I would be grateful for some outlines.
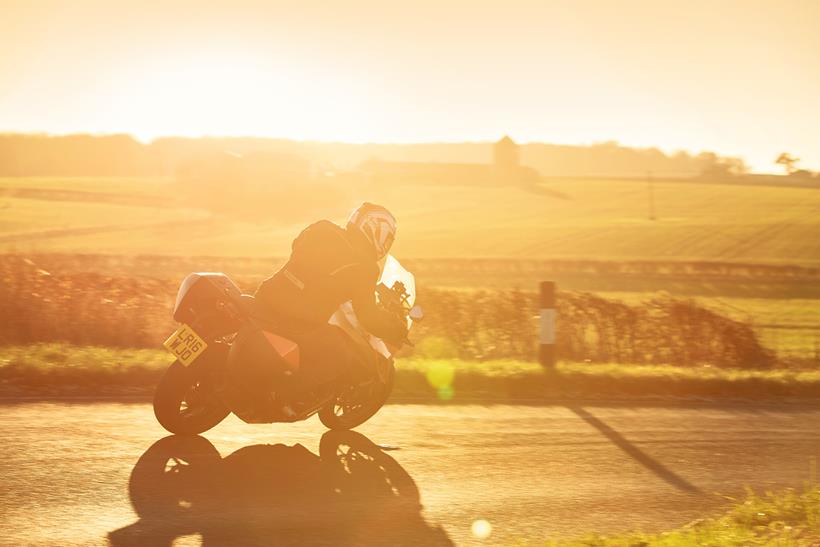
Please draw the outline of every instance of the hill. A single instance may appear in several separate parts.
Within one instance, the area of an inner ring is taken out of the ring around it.
[[[655,220],[648,219],[648,184],[642,180],[555,179],[536,187],[462,187],[434,185],[378,185],[361,181],[327,179],[322,185],[278,187],[275,183],[240,195],[230,208],[202,198],[208,189],[181,185],[169,179],[53,178],[0,178],[0,251],[269,257],[287,255],[292,238],[309,222],[322,217],[342,222],[349,208],[364,200],[380,202],[394,210],[401,223],[395,253],[400,256],[415,258],[493,258],[622,261],[713,261],[768,264],[820,265],[820,190],[809,188],[783,188],[658,181],[654,185]]]

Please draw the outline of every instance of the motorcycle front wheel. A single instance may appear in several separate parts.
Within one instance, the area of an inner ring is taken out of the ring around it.
[[[394,365],[390,363],[386,380],[382,381],[374,374],[371,379],[351,386],[330,403],[321,409],[318,414],[321,423],[332,430],[346,430],[354,428],[365,422],[378,412],[386,402],[393,388],[395,373]]]
[[[176,360],[166,371],[156,389],[153,402],[154,413],[160,424],[171,433],[185,435],[195,435],[205,432],[220,423],[230,412],[206,382],[197,374],[197,370],[187,368]]]

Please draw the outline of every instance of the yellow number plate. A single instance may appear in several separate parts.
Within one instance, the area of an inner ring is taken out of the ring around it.
[[[171,353],[185,366],[189,365],[200,355],[204,352],[207,347],[206,342],[189,326],[184,324],[163,343],[164,347]]]

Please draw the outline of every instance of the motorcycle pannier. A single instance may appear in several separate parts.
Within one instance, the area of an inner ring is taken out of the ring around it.
[[[181,285],[176,300],[173,317],[177,322],[189,324],[206,337],[218,337],[236,332],[244,322],[246,315],[243,310],[245,305],[240,290],[226,275],[219,273],[192,273],[187,276]]]

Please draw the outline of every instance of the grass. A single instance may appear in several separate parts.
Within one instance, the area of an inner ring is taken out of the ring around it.
[[[138,226],[125,237],[112,233],[50,235],[41,240],[13,244],[18,251],[34,248],[51,252],[103,251],[124,254],[149,252],[175,254],[183,247],[186,254],[233,256],[268,256],[285,254],[293,237],[309,220],[326,215],[342,221],[350,205],[364,199],[383,202],[394,210],[401,222],[401,235],[396,244],[396,254],[407,257],[595,258],[602,260],[721,260],[741,262],[820,264],[820,193],[816,189],[760,187],[666,182],[656,184],[657,221],[646,219],[646,181],[580,180],[558,180],[547,185],[566,196],[566,200],[513,187],[479,187],[468,189],[445,185],[380,187],[359,183],[344,183],[345,202],[330,212],[305,206],[300,223],[279,221],[275,211],[283,204],[270,203],[271,214],[262,221],[220,217],[203,232],[192,225],[190,231],[181,226],[165,230]],[[154,179],[116,179],[97,185],[91,179],[0,179],[0,190],[77,188],[89,192],[100,191],[127,196],[150,194],[169,197],[170,204],[184,210],[172,184]],[[68,200],[40,199],[41,205],[59,212],[60,218],[49,224],[40,217],[36,229],[65,229],[83,225],[106,225],[105,203],[90,209],[74,198]],[[21,199],[10,194],[2,198],[6,211],[0,236],[8,236],[26,228],[32,213]],[[179,214],[160,198],[145,202],[142,212],[168,220],[179,219]],[[162,236],[163,246],[156,248],[157,236]],[[289,212],[300,204],[290,203]]]
[[[172,270],[176,278],[191,270],[235,268],[229,257],[244,257],[245,270],[257,279],[268,275],[276,262],[266,257],[287,255],[292,238],[312,219],[325,216],[342,220],[349,205],[365,199],[380,201],[394,209],[402,224],[395,251],[398,256],[449,259],[444,270],[434,261],[417,264],[424,286],[533,288],[546,276],[565,290],[583,290],[606,294],[617,292],[628,300],[645,300],[660,289],[677,296],[694,294],[704,306],[743,321],[750,319],[764,344],[783,357],[814,361],[820,353],[820,283],[815,279],[750,278],[745,280],[649,275],[606,275],[576,271],[545,271],[537,259],[591,259],[607,261],[717,261],[820,266],[820,192],[816,189],[724,185],[690,182],[656,182],[655,192],[658,220],[646,219],[646,181],[556,179],[544,184],[567,197],[563,199],[514,187],[459,187],[442,185],[382,187],[347,181],[339,208],[328,211],[288,203],[301,222],[281,221],[281,203],[270,203],[271,214],[262,218],[244,219],[192,208],[172,179],[92,177],[0,178],[0,252],[103,253],[131,257],[147,254],[226,256],[217,265],[204,259]],[[500,257],[511,262],[476,266],[473,257]],[[150,276],[166,276],[170,272],[158,272],[153,263],[144,271]],[[124,266],[129,275],[140,269]]]
[[[779,262],[817,262],[820,258],[817,242],[796,242],[792,237],[811,237],[818,233],[817,207],[820,202],[820,193],[790,193],[778,188],[732,188],[704,184],[672,183],[657,184],[655,195],[659,213],[658,221],[649,221],[646,216],[646,183],[642,181],[559,181],[549,186],[569,197],[565,200],[502,189],[477,190],[466,192],[444,187],[424,191],[426,201],[398,218],[407,218],[405,233],[414,233],[412,244],[428,250],[426,254],[451,257],[485,256],[538,257],[593,257],[612,260],[641,259],[666,260],[694,260],[698,259]],[[406,189],[385,190],[385,201],[404,202]],[[454,190],[458,195],[459,208],[452,207]],[[439,203],[439,207],[431,208],[428,203]]]
[[[820,300],[820,283],[815,279],[791,279],[786,277],[769,279],[708,278],[695,276],[679,277],[661,274],[629,275],[588,273],[583,271],[583,266],[564,262],[564,271],[552,271],[549,266],[558,262],[545,260],[534,264],[530,261],[514,259],[499,260],[494,268],[488,267],[476,259],[452,259],[444,263],[438,260],[407,261],[425,282],[429,286],[451,289],[487,289],[514,288],[535,289],[541,281],[552,280],[562,289],[607,294],[611,293],[634,294],[664,292],[679,296],[784,299]],[[661,266],[669,262],[656,262]]]
[[[8,239],[16,235],[27,235],[48,230],[67,230],[99,226],[106,226],[122,223],[134,223],[156,221],[156,211],[142,207],[133,207],[84,201],[80,202],[68,201],[47,201],[40,199],[16,198],[0,197],[0,207],[3,211],[3,219],[0,227],[4,238]]]
[[[768,400],[789,398],[811,400],[820,396],[820,371],[764,371],[729,369],[609,364],[559,363],[555,371],[547,374],[537,363],[517,361],[468,362],[449,359],[414,359],[398,361],[394,398],[432,402],[487,401],[551,402],[569,398],[624,399],[670,397],[746,398]],[[0,347],[0,396],[31,396],[150,394],[172,358],[163,350],[143,349],[139,350],[57,344]]]
[[[785,357],[804,356],[817,358],[820,353],[820,300],[808,299],[717,298],[695,298],[699,304],[735,319],[751,323],[759,334],[763,344]]]
[[[407,385],[417,391],[421,390],[416,376],[423,378],[439,399],[446,401],[464,398],[545,401],[577,398],[607,399],[682,398],[736,399],[740,398],[759,400],[794,398],[799,399],[811,399],[820,395],[820,371],[796,371],[788,370],[758,371],[752,370],[639,365],[572,363],[559,363],[554,371],[547,373],[536,363],[516,361],[474,362],[430,359],[401,361],[398,365],[399,377],[407,376]],[[396,393],[403,393],[405,386],[397,383]]]
[[[60,241],[83,240],[90,246],[99,237],[119,242],[120,249],[127,241],[125,235],[134,231],[150,232],[153,227],[166,225],[171,221],[202,221],[210,216],[207,212],[179,208],[169,215],[161,209],[126,203],[112,203],[107,201],[79,200],[8,197],[0,194],[0,247],[5,249],[24,248],[39,249]]]
[[[0,395],[89,395],[145,393],[150,386],[154,386],[169,363],[168,354],[163,351],[148,349],[116,349],[92,346],[74,346],[54,343],[23,346],[12,346],[0,348]]]
[[[753,323],[765,328],[787,327],[796,328],[808,328],[816,326],[820,329],[820,301],[816,299],[803,299],[799,298],[781,299],[745,297],[706,297],[702,296],[693,298],[698,303],[736,320]],[[604,298],[621,300],[630,304],[640,304],[652,298],[655,293],[617,292],[598,292]]]
[[[20,190],[25,191],[34,189],[53,192],[56,194],[68,191],[95,194],[127,196],[147,196],[159,198],[166,192],[166,185],[171,180],[159,177],[153,178],[127,177],[58,177],[0,177],[0,191],[7,190],[16,191]]]
[[[789,490],[759,495],[750,490],[746,499],[721,516],[697,521],[677,530],[655,534],[634,533],[616,536],[600,536],[592,535],[582,539],[547,542],[541,545],[549,547],[681,547],[695,545],[706,547],[743,547],[752,545],[789,546],[811,546],[820,543],[820,488],[812,482],[800,492]]]

